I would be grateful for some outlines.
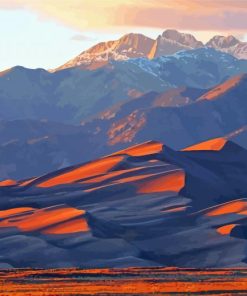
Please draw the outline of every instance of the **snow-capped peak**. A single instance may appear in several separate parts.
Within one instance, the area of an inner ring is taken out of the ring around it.
[[[212,38],[206,43],[206,46],[210,47],[219,48],[228,48],[234,46],[241,43],[238,39],[231,35],[224,37],[226,36],[221,36],[217,35]]]
[[[173,54],[179,51],[184,50],[189,50],[202,47],[204,46],[202,42],[198,41],[193,35],[184,33],[181,33],[177,31],[172,29],[167,29],[169,30],[164,31],[162,35],[158,36],[154,45],[149,55],[149,58],[159,57],[160,56]]]
[[[203,46],[203,44],[202,42],[197,40],[193,35],[185,33],[181,33],[176,30],[172,29],[167,29],[169,30],[164,31],[162,35],[163,38],[169,39],[177,42],[180,44],[182,44],[188,46],[192,48],[198,48]]]
[[[197,40],[193,35],[186,33],[182,33],[173,29],[168,29],[163,32],[163,34],[158,36],[156,40],[150,38],[142,34],[133,33],[127,34],[117,40],[103,42],[99,43],[85,51],[55,70],[59,70],[74,67],[80,67],[84,69],[95,69],[104,66],[110,61],[122,61],[135,58],[147,58],[152,59],[156,57],[164,56],[174,54],[180,51],[186,51],[206,47],[210,47],[230,54],[237,58],[247,59],[247,42],[242,42],[233,36],[215,36],[204,45],[202,42]]]
[[[146,57],[150,51],[153,45],[154,40],[141,34],[130,33],[125,35],[117,40],[99,43],[87,50],[82,52],[82,53],[59,68],[61,69],[78,66],[91,69],[97,68],[105,64],[111,60],[126,60],[130,58]]]

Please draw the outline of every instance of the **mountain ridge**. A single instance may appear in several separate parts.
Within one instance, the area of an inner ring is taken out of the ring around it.
[[[118,103],[86,120],[82,120],[81,125],[75,126],[41,120],[30,120],[4,121],[0,122],[1,137],[0,142],[0,153],[2,157],[0,161],[0,179],[27,178],[34,175],[40,175],[49,170],[53,170],[112,153],[117,150],[121,150],[131,145],[137,144],[152,139],[156,141],[165,142],[174,149],[180,149],[211,138],[226,137],[247,149],[246,115],[247,107],[245,96],[247,89],[247,81],[246,74],[231,78],[231,79],[210,89],[199,89],[188,87],[171,88],[161,93],[153,91]]]
[[[247,59],[247,42],[243,42],[231,35],[225,37],[217,35],[213,37],[207,42],[204,44],[196,39],[192,34],[182,33],[174,29],[167,29],[155,39],[150,38],[142,34],[136,33],[131,33],[127,34],[115,41],[101,42],[86,50],[63,65],[53,70],[56,71],[72,67],[79,67],[85,69],[95,69],[105,65],[112,60],[125,60],[133,58],[145,57],[151,59],[165,55],[170,55],[183,50],[190,50],[202,47],[211,47],[230,54],[241,59]]]
[[[169,56],[158,57],[151,60],[147,58],[130,59],[122,61],[112,61],[103,67],[93,70],[88,70],[76,68],[70,68],[51,73],[42,69],[33,70],[20,67],[13,68],[0,76],[0,117],[5,120],[26,119],[50,120],[75,124],[103,111],[116,104],[151,91],[163,92],[171,88],[184,87],[207,89],[219,84],[233,76],[247,72],[247,61],[237,59],[230,55],[211,48],[198,48],[188,51],[179,52]]]
[[[130,33],[125,35],[119,39],[114,41],[103,42],[99,43],[87,50],[78,55],[76,58],[71,60],[64,65],[56,69],[56,71],[72,67],[79,66],[80,68],[93,70],[106,64],[110,60],[125,60],[129,58],[136,58],[141,57],[148,56],[150,49],[151,51],[152,44],[154,40],[141,34]]]

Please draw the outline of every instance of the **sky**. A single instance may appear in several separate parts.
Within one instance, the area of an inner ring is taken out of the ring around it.
[[[165,30],[171,28],[194,34],[196,38],[204,42],[208,41],[213,35],[234,35],[242,41],[247,41],[247,0],[93,0],[0,0],[0,32],[1,36],[0,57],[0,71],[17,65],[21,65],[30,68],[40,68],[51,69],[61,65],[98,42],[117,39],[126,33],[135,32],[142,33],[150,37],[155,38]]]

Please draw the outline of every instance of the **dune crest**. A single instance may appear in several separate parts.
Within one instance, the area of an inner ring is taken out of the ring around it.
[[[187,147],[181,150],[184,151],[190,151],[203,150],[207,150],[218,151],[222,149],[226,143],[228,141],[224,138],[214,138],[216,139],[211,139],[207,141],[203,142]]]
[[[228,214],[232,214],[247,215],[247,201],[245,200],[236,200],[238,201],[234,201],[226,203],[222,205],[217,206],[216,208],[212,210],[207,213],[207,216],[216,216]]]
[[[115,157],[104,158],[91,162],[80,167],[63,174],[56,176],[38,184],[38,187],[48,187],[55,186],[63,184],[67,184],[75,182],[83,178],[86,178],[106,173],[116,165],[123,160],[123,156],[113,156]]]
[[[151,141],[140,144],[139,144],[126,149],[120,151],[114,154],[126,154],[130,156],[142,156],[149,155],[161,152],[163,148],[163,144],[159,142]]]

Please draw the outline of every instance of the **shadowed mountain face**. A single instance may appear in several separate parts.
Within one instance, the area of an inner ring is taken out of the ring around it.
[[[86,121],[82,122],[81,126],[72,126],[58,123],[30,120],[20,120],[8,122],[2,121],[0,125],[1,130],[0,149],[0,175],[1,179],[12,178],[17,179],[40,175],[47,172],[112,153],[117,150],[152,139],[166,143],[174,149],[181,149],[199,142],[215,137],[225,137],[247,148],[247,122],[246,117],[247,107],[246,102],[247,82],[246,75],[239,75],[207,91],[199,89],[184,87],[170,89],[162,93],[152,92],[116,105]]]
[[[221,137],[187,148],[182,151],[175,151],[159,142],[147,142],[137,146],[133,146],[105,157],[84,164],[66,168],[40,177],[22,181],[7,181],[0,183],[0,251],[1,255],[0,267],[116,267],[139,266],[218,267],[245,266],[247,261],[246,254],[247,201],[246,196],[247,150]]]
[[[148,57],[150,58],[159,57],[165,55],[173,54],[183,50],[191,50],[196,48],[200,48],[204,46],[203,43],[195,39],[195,37],[189,34],[181,33],[175,30],[170,30],[163,31],[163,34],[158,36],[158,37],[155,41],[153,46],[150,52]]]
[[[91,116],[108,109],[117,104],[151,91],[162,92],[171,88],[184,86],[194,88],[205,89],[213,87],[231,77],[242,73],[247,72],[247,60],[238,60],[230,55],[211,49],[200,48],[193,50],[179,53],[175,55],[156,58],[152,60],[145,58],[132,59],[124,61],[114,61],[99,69],[93,70],[82,70],[78,68],[73,68],[51,73],[41,69],[32,70],[21,67],[16,67],[4,72],[0,73],[0,119],[5,120],[28,119],[42,119],[70,123],[77,123]]]
[[[206,46],[211,47],[224,52],[231,54],[237,58],[242,59],[246,59],[247,57],[247,42],[242,42],[238,40],[238,39],[231,35],[226,37],[224,36],[215,36],[206,43]]]

